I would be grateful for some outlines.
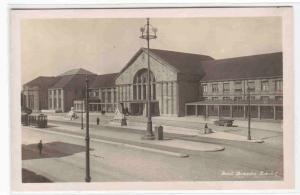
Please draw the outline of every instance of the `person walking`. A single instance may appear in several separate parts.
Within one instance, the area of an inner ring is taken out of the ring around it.
[[[99,125],[100,121],[99,117],[97,117],[96,122],[97,120],[97,125]]]
[[[208,132],[208,127],[207,123],[205,123],[204,132],[204,134],[207,134]]]
[[[42,154],[43,144],[41,139],[39,143],[38,144],[38,148],[40,156]]]

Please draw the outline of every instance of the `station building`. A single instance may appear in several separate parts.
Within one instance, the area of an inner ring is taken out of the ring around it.
[[[209,56],[164,50],[150,49],[150,81],[151,111],[153,116],[188,116],[193,115],[206,118],[213,117],[246,118],[248,103],[247,98],[250,97],[251,107],[251,117],[261,119],[273,119],[278,120],[282,119],[282,100],[283,96],[282,89],[282,52],[216,60]],[[132,115],[146,115],[147,83],[147,49],[141,47],[133,56],[120,72],[106,75],[97,75],[83,69],[75,69],[54,78],[52,85],[47,85],[48,93],[48,100],[41,108],[63,112],[69,111],[71,107],[78,111],[82,111],[84,107],[84,95],[85,75],[89,75],[90,87],[90,110],[94,112],[114,112],[117,107],[127,111]],[[23,93],[24,94],[28,86],[25,83]]]

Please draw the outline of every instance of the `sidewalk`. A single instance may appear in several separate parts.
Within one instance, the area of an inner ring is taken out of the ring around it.
[[[189,116],[185,117],[159,116],[153,116],[152,119],[153,123],[159,125],[189,128],[190,129],[200,129],[206,123],[212,125],[217,118],[210,118],[205,120],[201,117]],[[260,130],[275,132],[282,133],[282,121],[262,121],[251,119],[251,128],[255,129]],[[109,121],[113,119],[114,113],[107,113],[103,115],[99,113],[90,113],[90,121],[96,121],[96,118],[99,117],[101,121]],[[145,123],[147,122],[147,118],[142,116],[126,116],[127,120],[132,122]],[[243,129],[247,129],[248,125],[248,120],[244,120],[234,119],[233,125]],[[54,117],[55,118],[59,117],[60,118],[65,118],[66,113],[56,113],[54,114],[52,113],[47,116],[50,118]],[[225,128],[223,127],[219,127],[214,125],[214,128]],[[79,120],[81,116],[79,114]],[[85,119],[85,114],[83,116]],[[65,119],[68,120],[68,118]]]
[[[230,133],[220,131],[216,131],[212,133],[206,134],[200,134],[200,130],[190,129],[188,128],[178,127],[163,125],[163,131],[169,133],[184,135],[196,136],[203,137],[218,139],[221,139],[233,141],[250,142],[261,143],[264,141],[257,139],[247,140],[247,137]],[[116,122],[108,122],[107,126],[123,128],[127,128],[144,131],[145,127],[146,126],[142,123],[132,122],[128,121],[127,126],[120,126],[120,124]],[[159,125],[157,124],[153,124],[154,127]]]
[[[115,142],[130,145],[147,146],[151,147],[156,146],[161,146],[165,149],[174,149],[171,151],[176,151],[176,149],[182,149],[186,150],[195,151],[208,152],[221,151],[225,149],[224,147],[216,144],[196,142],[176,139],[169,139],[167,138],[163,140],[145,140],[141,139],[141,135],[139,134],[127,132],[119,131],[113,131],[94,128],[90,126],[91,137],[95,139],[110,141],[110,143]],[[56,127],[51,127],[51,129],[55,129],[61,132],[81,133],[83,134],[82,130],[77,127],[72,126],[68,125],[60,125]],[[55,123],[52,124],[55,125]]]
[[[186,135],[203,137],[226,140],[244,142],[251,142],[260,143],[264,142],[260,139],[255,139],[249,140],[248,141],[246,136],[232,133],[225,132],[225,130],[227,130],[231,127],[223,127],[212,125],[209,127],[213,126],[214,133],[206,134],[200,134],[200,128],[202,128],[205,126],[203,124],[199,125],[197,125],[197,129],[164,125],[163,126],[161,122],[157,122],[157,120],[153,120],[153,128],[156,126],[162,125],[164,128],[164,132],[169,133],[171,133],[181,135]],[[102,116],[101,120],[100,120],[102,125],[107,126],[118,128],[134,129],[135,130],[144,131],[145,127],[145,123],[143,122],[137,122],[134,120],[127,120],[127,126],[121,126],[120,123],[115,122],[108,116]],[[49,116],[48,118],[51,120],[66,121],[68,122],[81,123],[81,118],[79,118],[75,120],[70,121],[67,117],[57,116]],[[97,115],[92,115],[92,117],[90,117],[90,124],[92,124],[96,125],[96,119]],[[141,120],[145,120],[145,118],[140,117]],[[84,123],[85,123],[85,118],[83,119]],[[184,122],[187,123],[189,122]]]

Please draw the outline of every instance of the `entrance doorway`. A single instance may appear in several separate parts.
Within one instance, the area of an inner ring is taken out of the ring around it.
[[[141,103],[130,103],[130,105],[131,115],[140,116],[147,116],[147,107],[145,102]],[[158,116],[159,114],[159,106],[158,102],[151,102],[151,112],[152,116]]]

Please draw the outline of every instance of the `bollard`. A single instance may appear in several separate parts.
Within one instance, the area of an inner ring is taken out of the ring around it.
[[[163,140],[163,126],[156,126],[155,129],[155,136],[157,140]]]
[[[126,118],[122,118],[121,121],[121,126],[127,126],[127,123]]]

